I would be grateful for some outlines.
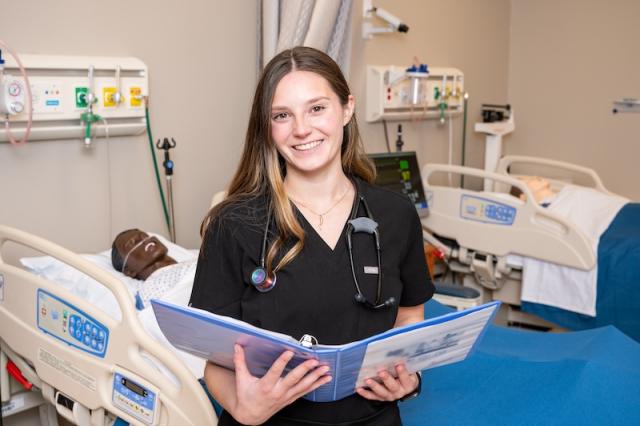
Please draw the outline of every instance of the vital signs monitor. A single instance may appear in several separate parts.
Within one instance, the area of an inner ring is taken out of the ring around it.
[[[368,154],[374,163],[377,171],[376,184],[394,191],[403,193],[408,196],[418,211],[420,217],[424,217],[428,215],[428,208],[417,159],[415,152],[395,152],[391,153]]]

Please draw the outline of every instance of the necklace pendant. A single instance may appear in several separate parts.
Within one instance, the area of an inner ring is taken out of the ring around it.
[[[319,229],[322,226],[323,222],[323,215],[319,215]]]

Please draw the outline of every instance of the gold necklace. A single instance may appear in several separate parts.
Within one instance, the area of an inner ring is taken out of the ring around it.
[[[349,187],[348,185],[343,193],[335,203],[329,207],[326,211],[322,213],[318,213],[306,205],[295,199],[289,196],[288,198],[295,204],[302,207],[306,209],[315,215],[319,217],[319,221],[318,228],[321,230],[324,221],[323,217],[326,215],[341,202],[349,191]]]

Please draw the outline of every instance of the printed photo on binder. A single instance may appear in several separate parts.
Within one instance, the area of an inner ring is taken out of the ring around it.
[[[255,377],[262,377],[281,353],[290,349],[295,355],[288,365],[286,372],[308,359],[315,358],[329,366],[333,380],[304,397],[309,400],[321,402],[332,401],[344,398],[354,393],[356,388],[364,385],[364,379],[376,376],[384,368],[393,374],[395,365],[403,361],[411,373],[464,360],[473,351],[501,303],[493,302],[463,311],[455,312],[406,326],[392,329],[362,340],[342,345],[321,345],[311,336],[305,335],[299,340],[287,335],[262,329],[232,318],[218,315],[202,310],[153,299],[151,303],[160,328],[167,339],[177,348],[226,368],[234,369],[233,358],[234,344],[238,343],[244,348],[248,368]]]

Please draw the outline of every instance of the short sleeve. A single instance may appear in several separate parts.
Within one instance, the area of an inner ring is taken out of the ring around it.
[[[434,286],[430,278],[424,252],[421,222],[416,212],[412,205],[410,213],[411,217],[407,218],[410,225],[408,226],[407,247],[406,253],[400,264],[400,275],[403,285],[402,296],[400,302],[400,306],[416,306],[424,303],[432,297],[434,293]]]
[[[241,300],[244,289],[244,283],[242,277],[242,268],[244,252],[232,230],[231,226],[222,225],[219,220],[214,220],[206,231],[198,260],[193,287],[190,299],[190,306],[218,314],[240,319],[241,315]]]

